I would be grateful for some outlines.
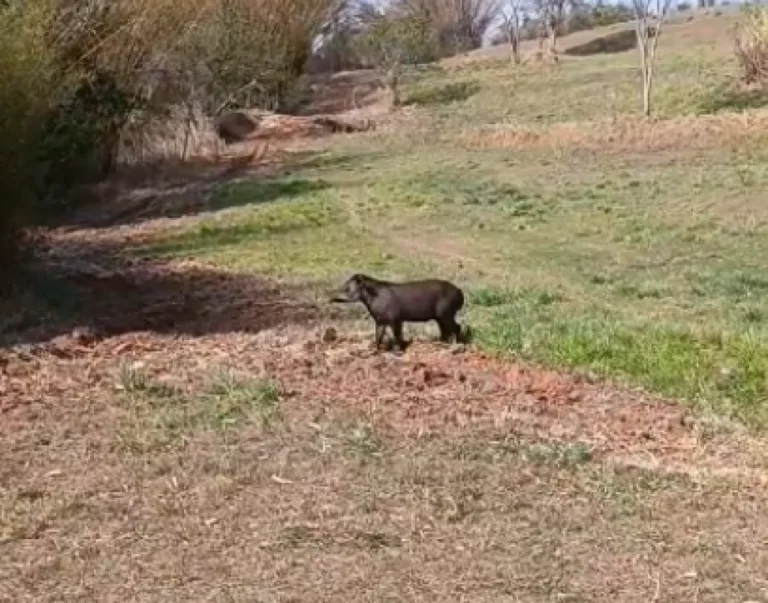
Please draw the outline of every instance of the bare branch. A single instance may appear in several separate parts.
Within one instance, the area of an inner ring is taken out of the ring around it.
[[[511,60],[516,64],[521,63],[520,50],[520,38],[523,16],[523,4],[524,0],[510,0],[500,12],[503,23],[504,31],[511,50]]]

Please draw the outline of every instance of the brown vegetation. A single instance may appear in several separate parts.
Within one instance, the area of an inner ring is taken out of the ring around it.
[[[608,150],[623,151],[662,151],[666,149],[711,149],[742,145],[748,141],[762,138],[764,129],[768,126],[768,115],[764,112],[726,113],[649,121],[640,118],[624,117],[599,122],[579,123],[565,123],[541,127],[497,126],[478,129],[466,133],[464,139],[471,148],[531,148]]]
[[[106,176],[122,158],[132,162],[155,161],[173,151],[182,159],[210,145],[211,119],[228,108],[254,104],[274,108],[285,104],[309,57],[314,37],[337,0],[244,1],[226,2],[211,0],[201,3],[129,0],[106,4],[93,0],[84,3],[36,1],[1,7],[0,48],[4,49],[0,70],[4,75],[6,94],[0,97],[0,137],[7,143],[4,180],[9,190],[0,209],[0,237],[7,243],[16,224],[33,219],[26,210],[33,206],[38,218],[66,209],[79,198],[75,189]],[[175,131],[174,143],[169,145],[168,126]]]
[[[358,328],[359,311],[327,305],[326,285],[298,272],[279,281],[206,262],[148,255],[152,245],[168,244],[168,235],[190,234],[190,246],[221,235],[211,224],[226,214],[195,221],[195,214],[212,209],[211,191],[240,180],[290,172],[303,161],[312,165],[311,185],[349,187],[310,200],[323,207],[331,195],[366,236],[395,214],[405,228],[378,227],[378,236],[410,262],[443,255],[445,270],[492,273],[506,286],[522,255],[493,259],[498,247],[444,236],[446,223],[433,220],[417,186],[428,173],[440,213],[461,193],[473,203],[452,208],[457,216],[482,215],[473,238],[497,216],[508,225],[521,217],[512,212],[545,203],[541,196],[523,197],[516,187],[493,188],[484,171],[492,162],[513,180],[528,168],[515,153],[469,153],[449,164],[429,154],[466,147],[552,150],[559,168],[560,151],[625,152],[628,167],[643,152],[656,167],[669,152],[734,149],[764,138],[768,115],[761,110],[650,121],[638,116],[550,125],[466,127],[466,114],[438,132],[423,106],[404,110],[386,123],[411,142],[419,127],[446,144],[422,152],[425,170],[398,182],[399,163],[375,164],[344,156],[342,173],[322,172],[328,167],[291,147],[320,146],[319,136],[369,130],[373,123],[354,112],[356,91],[371,101],[379,89],[371,72],[313,79],[315,102],[292,116],[254,107],[293,80],[291,63],[305,56],[308,26],[292,22],[302,3],[266,0],[246,6],[248,19],[275,18],[257,34],[286,44],[281,76],[264,66],[267,91],[196,80],[194,101],[152,95],[152,110],[133,107],[120,126],[116,171],[91,187],[99,203],[65,214],[66,226],[33,230],[26,285],[0,300],[0,597],[10,601],[99,600],[438,600],[612,601],[757,600],[764,595],[768,524],[764,519],[768,458],[764,437],[669,400],[582,374],[566,374],[483,352],[473,345],[444,346],[421,338],[402,356],[373,353],[369,322]],[[25,88],[29,108],[0,91],[0,107],[16,108],[0,118],[0,134],[42,136],[31,118],[46,113],[29,92],[50,83],[44,78]],[[258,214],[255,204],[280,196],[246,191],[235,203],[253,204],[225,229],[261,243],[301,247],[302,243],[239,227]],[[98,59],[120,72],[147,59],[143,40],[129,36]],[[258,117],[226,150],[220,149],[214,117],[236,109]],[[39,56],[0,55],[0,73],[24,85]],[[551,248],[535,248],[535,282],[548,281],[540,259],[563,263]],[[143,24],[142,36],[179,34],[178,22]],[[392,141],[377,133],[367,152],[386,155]],[[175,4],[142,5],[149,15],[173,13]],[[355,213],[367,201],[393,213]],[[9,145],[0,144],[0,154],[25,172],[30,165],[13,163]],[[566,170],[582,164],[612,174],[604,164],[565,162]],[[293,24],[287,39],[277,29],[283,18]],[[506,231],[503,240],[521,242],[523,231]],[[274,203],[292,216],[301,203]],[[499,198],[509,205],[505,214],[491,213]],[[652,273],[640,253],[634,271]],[[555,232],[558,247],[571,226]],[[189,80],[168,76],[167,87]],[[243,54],[265,42],[258,36]],[[670,248],[676,262],[688,256]],[[764,377],[755,361],[755,383]],[[365,179],[381,167],[384,177]]]
[[[748,84],[757,84],[764,86],[768,80],[768,15],[764,10],[752,9],[747,15],[745,19],[739,22],[734,29],[735,54],[740,66],[744,82]]]

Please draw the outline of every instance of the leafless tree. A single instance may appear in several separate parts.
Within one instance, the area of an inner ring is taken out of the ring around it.
[[[646,117],[650,117],[652,109],[651,102],[655,63],[659,38],[661,34],[663,25],[668,15],[672,0],[633,0],[633,7],[636,19],[635,28],[641,60],[641,69],[643,93],[643,112]]]
[[[550,2],[549,0],[527,0],[527,5],[534,19],[538,33],[537,39],[539,52],[543,54],[544,48],[544,44],[547,37],[547,28],[546,24],[549,22]]]
[[[503,0],[394,0],[391,5],[397,9],[419,17],[429,23],[432,29],[446,52],[459,52],[480,46],[484,35],[488,29],[497,19]]]
[[[571,3],[567,0],[548,0],[550,7],[548,14],[549,19],[546,24],[549,42],[549,52],[553,57],[557,57],[557,38],[559,29],[565,21],[566,10]]]
[[[417,63],[431,57],[432,51],[430,24],[422,15],[405,13],[395,10],[383,10],[371,3],[364,6],[359,16],[364,25],[364,31],[356,37],[356,45],[360,56],[378,71],[382,87],[390,91],[391,108],[395,109],[400,105],[399,87],[404,65]]]
[[[521,63],[520,46],[521,30],[524,13],[523,0],[510,0],[500,11],[503,22],[504,31],[511,50],[511,59],[516,65]]]
[[[531,11],[535,16],[540,29],[540,34],[538,40],[539,51],[543,54],[544,48],[544,42],[548,40],[548,52],[553,58],[557,58],[557,39],[559,31],[565,20],[566,13],[568,8],[577,4],[576,0],[530,0],[528,4]]]

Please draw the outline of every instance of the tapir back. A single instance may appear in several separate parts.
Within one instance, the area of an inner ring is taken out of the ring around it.
[[[463,305],[463,293],[458,287],[446,281],[434,279],[401,283],[389,283],[379,288],[371,309],[382,317],[390,320],[420,322],[448,317],[452,318]]]

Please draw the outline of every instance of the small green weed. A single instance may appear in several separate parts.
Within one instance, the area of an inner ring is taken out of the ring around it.
[[[360,460],[364,462],[381,456],[381,442],[373,426],[368,423],[358,423],[350,427],[346,433],[344,440],[347,450]]]
[[[454,82],[440,85],[422,86],[411,91],[405,101],[405,105],[439,105],[465,101],[479,92],[480,86],[475,82]]]
[[[280,395],[277,387],[272,381],[247,379],[239,379],[231,373],[224,372],[218,378],[208,393],[203,398],[206,402],[206,423],[216,429],[226,428],[245,421],[257,421],[263,428],[271,428],[280,417],[279,408]]]
[[[122,363],[119,369],[119,382],[118,387],[124,394],[133,400],[140,398],[150,404],[154,404],[159,400],[163,400],[173,398],[178,392],[174,387],[166,383],[154,379],[146,373],[141,363]]]
[[[118,388],[123,392],[122,406],[125,410],[124,427],[121,431],[121,440],[124,448],[141,452],[172,445],[200,431],[222,432],[245,424],[256,424],[265,429],[271,429],[279,419],[279,389],[270,381],[237,378],[230,373],[221,373],[209,388],[201,393],[187,392],[151,377],[140,365],[124,366],[120,368]]]
[[[543,443],[522,447],[520,451],[520,456],[524,461],[539,464],[552,464],[560,468],[567,468],[579,466],[591,461],[592,455],[588,446],[582,443],[569,444],[557,443]]]

